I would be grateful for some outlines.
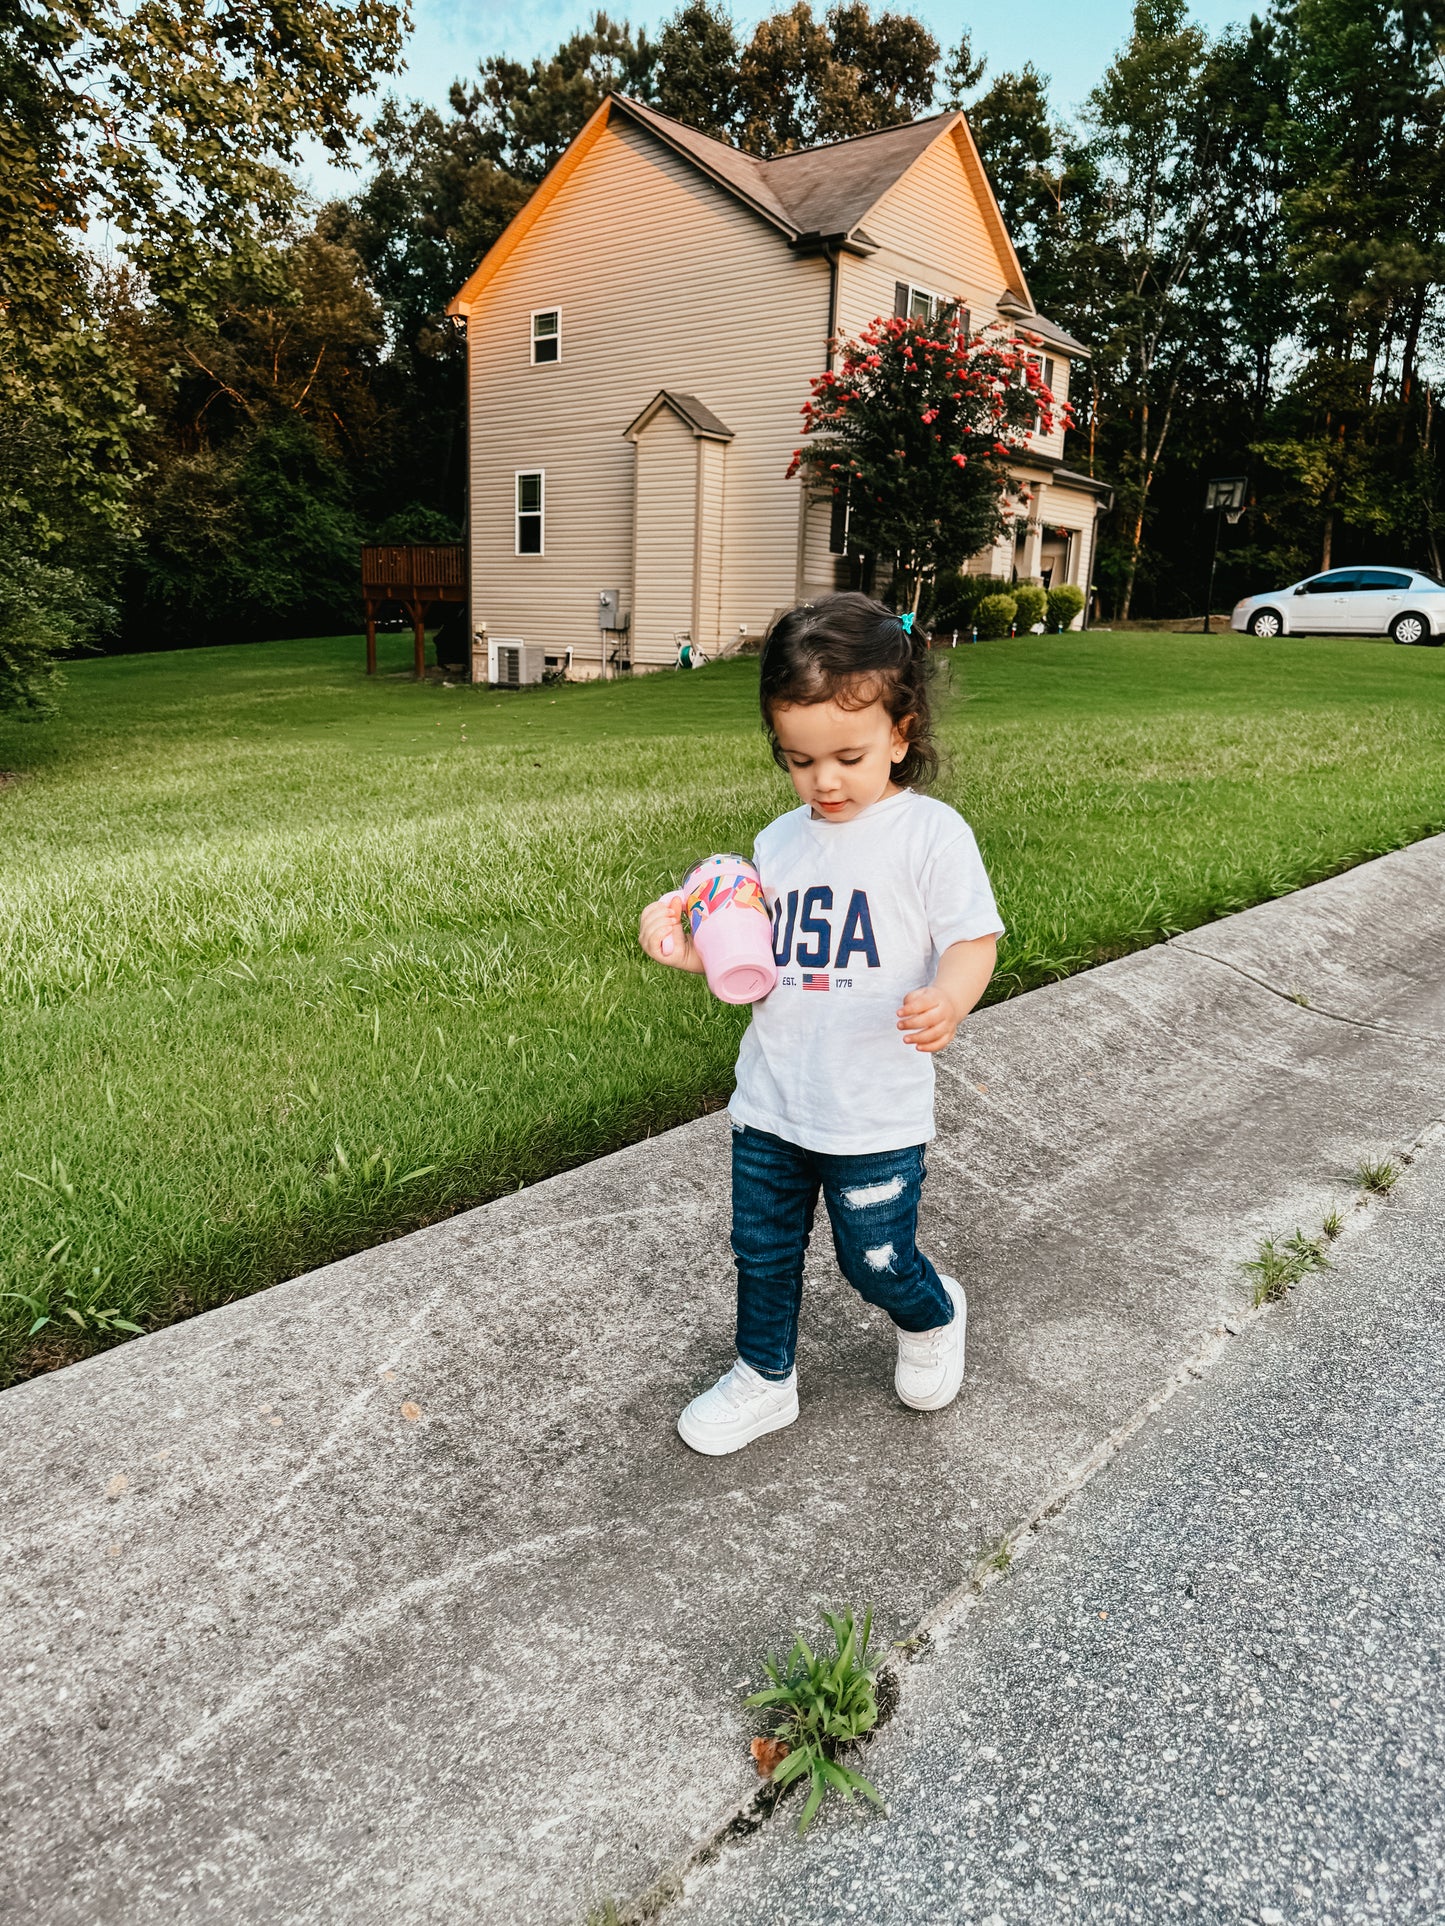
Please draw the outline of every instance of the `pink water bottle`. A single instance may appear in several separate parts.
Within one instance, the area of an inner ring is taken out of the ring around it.
[[[689,869],[682,882],[683,912],[713,995],[726,1003],[743,1004],[759,1001],[774,989],[777,973],[772,947],[771,921],[756,868],[746,859],[729,853],[706,858]]]

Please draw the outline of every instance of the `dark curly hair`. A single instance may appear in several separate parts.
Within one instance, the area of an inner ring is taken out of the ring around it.
[[[847,709],[863,708],[880,699],[907,739],[907,752],[894,767],[893,780],[901,786],[924,785],[937,773],[939,757],[932,735],[933,724],[929,688],[932,667],[925,637],[907,633],[899,616],[877,600],[857,592],[841,592],[798,605],[775,620],[762,647],[759,701],[775,762],[787,768],[772,721],[776,706],[809,705],[832,701]]]

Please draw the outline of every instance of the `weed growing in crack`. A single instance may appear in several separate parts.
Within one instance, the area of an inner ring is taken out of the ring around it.
[[[1342,1234],[1345,1222],[1344,1216],[1338,1209],[1334,1209],[1325,1218],[1322,1225],[1322,1236],[1332,1242]]]
[[[1005,1575],[1012,1569],[1013,1555],[1008,1545],[1004,1543],[986,1561],[987,1569],[1001,1575]]]
[[[867,1662],[872,1623],[871,1609],[865,1612],[860,1637],[853,1610],[835,1613],[824,1610],[821,1615],[833,1636],[834,1652],[817,1653],[800,1637],[783,1664],[770,1657],[763,1665],[771,1685],[747,1698],[747,1706],[765,1708],[784,1715],[773,1736],[789,1749],[769,1777],[780,1789],[806,1776],[812,1782],[798,1825],[799,1837],[808,1828],[829,1788],[840,1792],[849,1802],[860,1792],[882,1810],[882,1800],[869,1779],[839,1763],[838,1753],[866,1736],[878,1724],[877,1669]]]
[[[1366,1160],[1359,1165],[1355,1173],[1355,1179],[1359,1187],[1371,1195],[1386,1196],[1392,1191],[1402,1174],[1401,1166],[1393,1160],[1392,1159]]]
[[[1291,1288],[1313,1272],[1330,1267],[1324,1251],[1327,1240],[1336,1233],[1329,1230],[1327,1225],[1318,1237],[1309,1240],[1298,1229],[1280,1244],[1270,1237],[1262,1241],[1256,1258],[1244,1262],[1241,1268],[1254,1279],[1253,1303],[1256,1307],[1281,1300]]]
[[[590,1908],[586,1916],[586,1926],[620,1926],[620,1916],[616,1902],[610,1898],[603,1901],[598,1905]]]

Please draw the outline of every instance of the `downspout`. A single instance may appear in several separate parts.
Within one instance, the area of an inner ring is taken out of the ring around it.
[[[826,365],[827,371],[832,372],[834,363],[834,339],[837,331],[840,249],[836,247],[825,247],[824,252],[830,269]]]
[[[470,315],[461,318],[464,344],[463,361],[464,385],[463,410],[464,472],[463,509],[464,582],[465,586],[464,629],[467,640],[467,673],[470,681],[472,671],[474,635],[472,623],[473,619],[471,479],[471,412],[473,396],[472,381]]]

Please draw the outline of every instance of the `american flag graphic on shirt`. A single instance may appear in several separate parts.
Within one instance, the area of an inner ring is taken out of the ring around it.
[[[825,973],[813,973],[803,972],[802,977],[802,986],[804,990],[828,991],[830,987],[830,976]]]

